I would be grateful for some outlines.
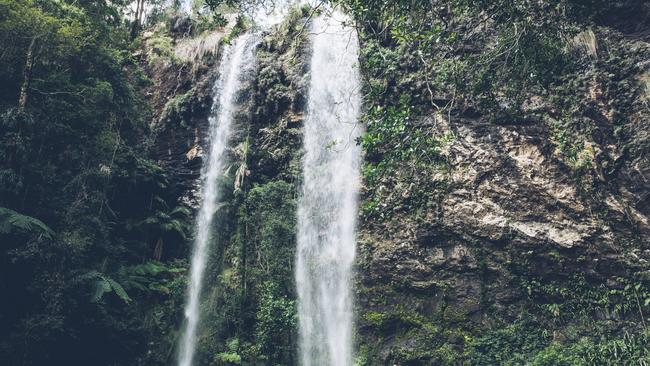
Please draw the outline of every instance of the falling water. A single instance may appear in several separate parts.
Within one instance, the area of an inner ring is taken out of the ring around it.
[[[352,366],[353,301],[351,288],[352,272],[355,255],[355,228],[357,212],[357,193],[359,181],[360,149],[355,142],[361,131],[357,123],[360,106],[358,63],[358,45],[355,31],[341,23],[347,19],[339,12],[330,17],[322,17],[315,20],[313,26],[314,37],[311,64],[311,82],[308,103],[308,115],[305,125],[304,148],[305,148],[303,193],[299,201],[298,220],[298,243],[296,273],[300,334],[300,350],[302,366]]]
[[[236,105],[236,95],[240,88],[241,83],[250,73],[254,66],[254,48],[257,43],[257,37],[249,34],[245,34],[237,39],[232,46],[226,46],[220,66],[220,76],[214,87],[214,98],[211,116],[209,120],[210,125],[209,138],[210,147],[208,157],[202,173],[202,200],[196,223],[196,234],[191,262],[190,277],[185,313],[185,323],[180,344],[178,366],[191,366],[196,346],[197,328],[200,314],[199,307],[203,279],[211,242],[211,230],[219,198],[217,178],[224,171],[226,152]]]

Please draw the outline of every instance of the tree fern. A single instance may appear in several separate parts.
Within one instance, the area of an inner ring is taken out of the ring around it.
[[[126,304],[130,304],[132,300],[121,284],[104,274],[96,271],[92,271],[82,276],[87,279],[94,280],[94,290],[91,296],[91,302],[100,302],[106,294],[112,292],[116,295]]]
[[[184,268],[171,268],[160,262],[154,261],[149,261],[145,263],[128,267],[122,267],[119,271],[119,279],[126,289],[136,289],[140,291],[150,291],[168,294],[171,290],[167,287],[170,276],[184,271]]]
[[[179,205],[169,212],[165,212],[158,210],[151,216],[142,221],[140,225],[146,226],[156,231],[163,233],[175,232],[184,240],[186,239],[187,225],[188,218],[191,214],[191,211],[187,208]]]
[[[41,221],[33,217],[21,214],[8,208],[0,207],[0,234],[8,234],[17,231],[15,230],[30,233],[36,233],[39,235],[48,239],[52,239],[54,235],[54,231]]]

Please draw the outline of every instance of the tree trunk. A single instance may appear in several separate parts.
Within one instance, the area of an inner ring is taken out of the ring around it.
[[[137,35],[139,31],[140,27],[140,18],[142,10],[144,6],[144,0],[137,0],[136,3],[136,7],[130,35],[133,40]]]
[[[143,19],[145,0],[141,0],[140,11],[137,17],[137,21],[140,26],[144,25],[143,24]]]
[[[23,72],[23,81],[21,86],[19,98],[18,103],[18,112],[20,113],[24,112],[27,101],[32,72],[33,68],[35,55],[36,37],[33,37],[30,43],[28,48],[27,53],[25,64]]]
[[[162,256],[163,252],[163,239],[164,238],[160,237],[157,242],[155,246],[154,251],[153,258],[157,261],[161,261]]]

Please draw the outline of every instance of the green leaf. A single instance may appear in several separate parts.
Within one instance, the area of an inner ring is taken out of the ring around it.
[[[109,278],[105,278],[110,284],[111,287],[117,296],[127,304],[128,304],[133,301],[132,300],[121,285],[115,281]]]

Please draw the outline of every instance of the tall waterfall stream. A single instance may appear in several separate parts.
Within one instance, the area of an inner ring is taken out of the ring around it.
[[[298,217],[298,243],[296,268],[295,272],[298,296],[300,358],[302,366],[352,366],[353,302],[351,284],[356,245],[355,234],[361,151],[355,140],[362,133],[357,121],[361,105],[358,63],[358,43],[354,29],[345,27],[343,23],[345,16],[337,12],[330,16],[316,18],[312,24],[313,40],[311,66],[311,76],[304,136],[303,180],[303,191],[299,200]]]
[[[219,69],[221,74],[214,87],[214,97],[212,111],[209,123],[209,150],[202,174],[202,182],[201,203],[196,222],[196,234],[191,261],[190,275],[185,312],[185,321],[179,346],[178,366],[191,366],[196,349],[197,337],[197,330],[200,314],[200,300],[205,270],[210,251],[213,224],[220,197],[218,183],[218,177],[224,172],[226,153],[236,105],[236,96],[244,78],[248,77],[255,64],[254,49],[257,43],[257,36],[246,34],[237,39],[232,45],[226,46]]]

